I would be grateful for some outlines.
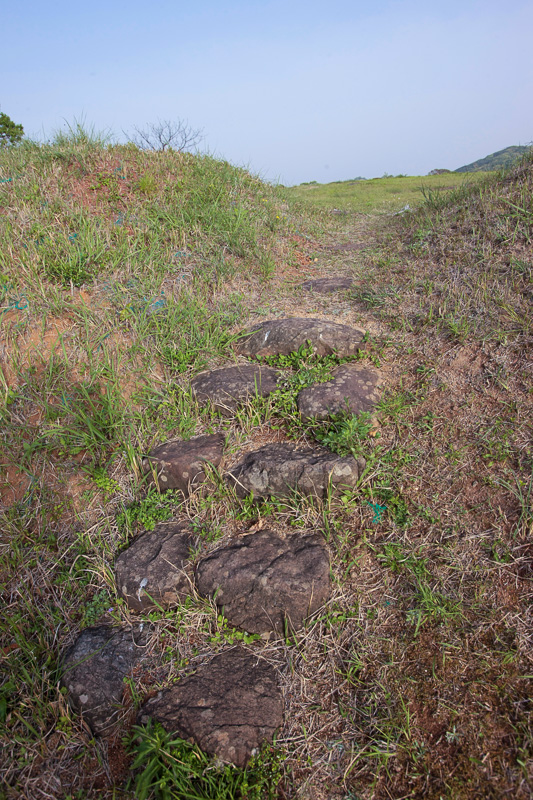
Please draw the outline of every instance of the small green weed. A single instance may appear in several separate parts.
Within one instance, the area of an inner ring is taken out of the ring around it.
[[[352,289],[350,294],[353,299],[361,303],[367,308],[380,308],[385,306],[392,300],[398,299],[399,295],[393,286],[385,286],[380,288],[368,287],[359,287]]]
[[[513,450],[512,434],[513,430],[511,425],[503,419],[497,418],[488,426],[482,430],[479,440],[483,453],[483,457],[489,466],[493,466],[496,462],[504,462],[512,456]]]
[[[138,191],[142,194],[146,196],[154,195],[157,191],[158,185],[156,178],[151,174],[145,174],[140,177],[137,183]]]
[[[151,487],[145,498],[130,505],[117,515],[117,525],[122,533],[131,533],[136,525],[152,532],[158,522],[168,521],[172,518],[177,508],[183,501],[183,494],[176,490],[167,491],[164,495],[159,493],[155,487]]]
[[[388,516],[394,521],[397,526],[402,528],[407,527],[410,523],[410,517],[406,501],[402,496],[391,488],[382,486],[376,484],[371,488],[365,487],[363,491],[364,495],[372,500],[376,500],[381,504],[386,506]],[[391,451],[381,456],[381,463],[387,469],[389,458],[394,466],[398,463],[397,452]]]
[[[405,546],[397,542],[386,542],[376,554],[378,561],[395,573],[400,573],[404,572],[409,573],[417,579],[424,579],[430,576],[427,557],[422,557],[415,552],[407,552]]]
[[[356,457],[362,454],[364,445],[368,439],[373,426],[372,414],[368,412],[363,412],[358,415],[338,414],[332,417],[323,428],[315,431],[315,438],[323,445],[342,456],[350,454]]]
[[[94,625],[101,616],[108,610],[111,605],[111,600],[107,590],[102,590],[95,593],[92,599],[84,607],[83,621],[85,626],[89,626]]]
[[[405,414],[413,403],[416,402],[416,397],[411,393],[400,389],[395,391],[386,392],[383,398],[378,405],[379,412],[390,419],[397,424],[401,423]]]
[[[440,622],[444,623],[453,620],[462,615],[461,607],[461,603],[450,598],[428,584],[418,579],[417,584],[417,588],[414,600],[414,607],[408,610],[406,616],[408,622],[415,626],[414,635],[416,637],[421,628],[429,621]]]
[[[316,383],[325,382],[332,379],[332,370],[340,364],[355,360],[355,356],[351,357],[340,358],[334,354],[323,356],[318,355],[314,350],[311,342],[307,341],[298,350],[288,354],[275,355],[266,357],[258,357],[258,361],[280,369],[290,369],[295,372],[291,377],[294,382],[290,386],[301,389]]]
[[[235,518],[244,521],[254,521],[260,517],[264,517],[273,516],[290,513],[292,507],[288,501],[273,497],[267,499],[261,498],[262,499],[255,498],[252,492],[241,501],[239,509],[235,512]]]
[[[298,411],[297,400],[299,393],[307,387],[332,380],[333,370],[341,364],[356,360],[358,356],[340,358],[334,354],[319,357],[314,351],[309,341],[296,351],[287,355],[280,355],[258,358],[258,361],[285,371],[279,381],[277,389],[270,395],[269,406],[271,415],[280,420],[288,435],[298,439],[302,433],[312,432],[318,439],[323,433],[324,437],[330,430],[330,423],[304,424]],[[350,430],[354,434],[364,432],[367,419],[363,413],[360,426],[354,421],[345,423],[341,421],[347,419],[346,415],[339,415],[333,419],[332,426],[337,425],[337,439],[340,448],[342,438],[347,443],[350,437]],[[335,443],[335,433],[331,432],[331,444]]]
[[[115,480],[109,476],[106,469],[102,466],[97,466],[89,470],[90,477],[98,488],[106,495],[111,495],[116,493],[119,489],[119,485],[116,480]]]
[[[240,642],[248,645],[261,639],[260,634],[251,634],[245,631],[238,630],[230,625],[223,614],[217,614],[217,628],[215,632],[209,639],[211,645],[216,645],[224,643],[233,644]]]

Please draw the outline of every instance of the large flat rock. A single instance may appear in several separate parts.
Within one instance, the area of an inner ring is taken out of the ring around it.
[[[186,739],[192,738],[205,752],[243,767],[264,741],[271,742],[277,728],[281,725],[283,717],[283,704],[274,669],[264,660],[240,647],[236,647],[219,654],[193,674],[148,701],[139,712],[139,722],[146,724],[150,718],[159,722],[167,731]]]
[[[272,630],[282,632],[288,627],[294,629],[300,628],[306,618],[312,614],[323,604],[330,594],[330,562],[323,538],[319,533],[303,536],[294,533],[284,536],[269,530],[262,531],[242,536],[206,557],[198,564],[196,578],[199,591],[202,595],[214,597],[217,605],[231,624],[251,633],[262,633]]]
[[[118,593],[122,596],[131,610],[138,612],[158,607],[167,608],[174,606],[190,592],[191,582],[184,569],[196,539],[189,523],[159,523],[152,532],[141,533],[117,558],[115,564],[115,574]]]
[[[123,698],[124,678],[131,674],[134,666],[146,657],[148,640],[151,630],[149,625],[126,628],[103,626],[88,628],[82,631],[75,642],[67,651],[62,660],[62,670],[61,685],[66,687],[70,704],[77,711],[82,714],[94,733],[101,734],[109,733],[120,716],[120,704]]]
[[[287,318],[260,323],[247,331],[237,345],[237,352],[248,357],[263,357],[283,354],[287,355],[298,350],[302,346],[310,342],[314,352],[321,356],[329,355],[335,353],[341,357],[353,355],[360,349],[363,337],[363,332],[345,325],[318,319],[296,318]]]
[[[333,379],[327,382],[309,387],[301,391],[298,397],[298,408],[303,420],[320,419],[325,419],[340,412],[345,412],[356,415],[365,412],[373,412],[380,397],[379,387],[384,383],[379,373],[375,370],[359,365],[350,364],[338,367],[333,374]]]
[[[255,364],[245,364],[226,367],[201,373],[192,380],[191,387],[197,399],[201,402],[211,401],[215,408],[225,416],[231,416],[238,406],[255,397],[265,397],[275,390],[280,373],[275,369]]]
[[[196,436],[188,440],[174,440],[158,446],[151,450],[147,457],[143,458],[142,465],[144,471],[148,476],[149,482],[153,482],[155,473],[160,490],[179,489],[187,496],[206,479],[205,468],[206,462],[218,467],[222,460],[225,443],[225,434],[218,434]]]
[[[365,464],[363,459],[356,460],[351,456],[340,457],[324,448],[308,449],[298,449],[293,445],[285,443],[268,444],[256,451],[248,453],[242,461],[230,470],[226,477],[229,483],[233,485],[238,497],[243,498],[253,493],[255,498],[280,497],[288,497],[297,492],[305,495],[326,498],[329,492],[335,494],[349,488],[355,487]]]

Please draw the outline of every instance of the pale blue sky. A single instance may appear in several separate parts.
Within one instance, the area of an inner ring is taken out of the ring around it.
[[[446,0],[376,0],[372,2],[280,0],[197,1],[95,0],[89,4],[49,0],[22,0],[1,11],[0,109],[24,126],[26,133],[38,139],[62,126],[63,121],[82,117],[99,129],[109,128],[122,138],[122,132],[158,119],[184,118],[205,132],[204,148],[267,178],[289,184],[312,180],[325,181],[403,173],[421,175],[436,167],[453,169],[511,144],[527,144],[533,140],[533,3],[516,0]]]

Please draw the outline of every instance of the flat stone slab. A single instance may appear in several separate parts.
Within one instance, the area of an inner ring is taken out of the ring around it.
[[[354,282],[353,278],[342,276],[333,276],[305,281],[301,286],[302,289],[321,294],[328,294],[340,291],[347,291],[353,286]]]
[[[319,533],[303,536],[292,533],[284,537],[269,529],[239,537],[239,538],[209,555],[198,564],[196,576],[198,589],[202,595],[214,597],[216,603],[232,626],[241,628],[250,633],[262,633],[273,630],[284,631],[287,626],[295,630],[328,599],[331,590],[330,577],[330,562],[323,538]]]
[[[115,574],[118,593],[124,599],[131,610],[138,612],[158,607],[167,608],[174,606],[190,592],[191,582],[186,573],[184,567],[194,546],[196,538],[189,523],[159,523],[153,531],[140,534],[117,558],[115,564]]]
[[[321,356],[329,355],[335,353],[341,357],[353,355],[359,350],[364,335],[362,331],[337,323],[317,319],[295,318],[287,318],[259,323],[248,331],[237,345],[237,352],[248,357],[280,355],[287,355],[298,350],[302,346],[310,342],[314,352]]]
[[[179,489],[187,496],[205,480],[205,464],[209,463],[216,467],[221,464],[225,443],[225,436],[221,433],[199,436],[186,440],[177,440],[168,442],[152,449],[147,457],[143,458],[142,465],[144,471],[149,477],[149,482],[154,482],[154,473],[156,473],[160,490]]]
[[[384,383],[379,373],[375,370],[359,365],[344,365],[335,369],[332,380],[309,387],[301,391],[298,397],[298,408],[303,420],[324,419],[343,411],[355,415],[365,412],[373,412],[380,397],[379,387]]]
[[[250,757],[257,752],[263,742],[271,742],[277,728],[281,725],[283,717],[283,706],[274,668],[264,660],[240,647],[236,647],[217,655],[208,663],[200,667],[192,676],[186,677],[170,688],[161,692],[142,707],[138,719],[141,724],[146,724],[150,718],[159,722],[167,731],[185,739],[191,738],[206,752],[241,767],[245,766]]]
[[[226,416],[231,416],[239,405],[255,397],[265,397],[275,390],[280,374],[278,370],[256,364],[246,364],[226,367],[201,373],[192,380],[191,387],[197,399],[201,402],[211,401],[216,409]]]
[[[340,457],[324,448],[298,450],[294,445],[283,443],[278,444],[268,444],[256,451],[248,453],[242,461],[230,470],[226,477],[229,483],[234,486],[237,496],[242,499],[252,493],[255,498],[280,497],[287,497],[296,492],[309,496],[326,498],[329,492],[335,494],[347,488],[355,487],[365,465],[363,458],[356,460],[351,456]]]
[[[69,702],[76,711],[82,714],[94,733],[101,734],[109,733],[120,716],[120,704],[123,698],[124,678],[132,673],[133,667],[146,657],[146,649],[151,630],[150,626],[142,625],[127,629],[102,626],[88,628],[82,631],[75,642],[66,652],[63,658],[61,684],[67,689]]]

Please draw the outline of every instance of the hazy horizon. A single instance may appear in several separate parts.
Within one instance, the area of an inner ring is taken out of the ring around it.
[[[62,0],[48,8],[31,0],[23,7],[3,11],[3,73],[0,107],[33,138],[42,138],[77,118],[100,130],[110,129],[118,137],[157,119],[185,119],[205,133],[202,148],[265,177],[289,185],[315,180],[321,182],[400,174],[425,175],[434,168],[456,169],[511,145],[529,144],[533,138],[533,61],[529,56],[533,14],[532,3],[510,1],[504,12],[500,3],[475,0],[438,2],[429,7],[418,0],[378,0],[373,3],[334,0],[329,4],[260,0],[254,4],[235,1],[222,8],[211,0],[189,7],[179,3],[157,2],[148,7],[135,0],[108,5],[98,0],[89,9],[73,7]]]

